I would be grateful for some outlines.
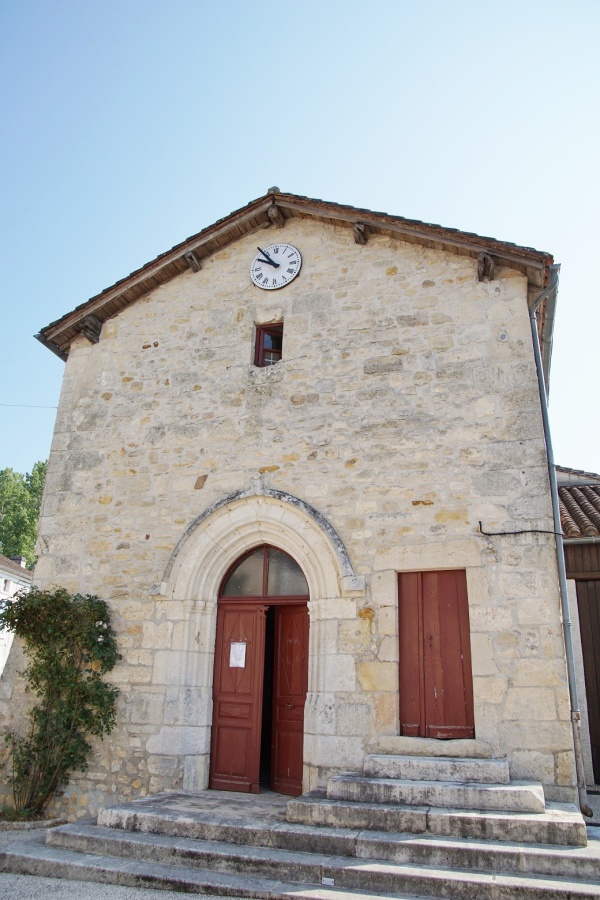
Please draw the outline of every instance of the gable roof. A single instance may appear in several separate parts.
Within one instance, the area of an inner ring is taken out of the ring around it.
[[[9,574],[27,583],[31,583],[33,577],[30,571],[4,555],[0,554],[0,571],[3,573]]]
[[[516,269],[525,274],[532,288],[541,290],[547,283],[549,266],[554,262],[549,253],[438,225],[282,192],[273,187],[267,193],[180,243],[42,329],[35,337],[65,361],[71,343],[78,334],[96,328],[136,300],[190,268],[198,271],[202,260],[247,234],[274,224],[282,227],[290,218],[308,218],[332,225],[352,229],[358,222],[365,226],[368,234],[377,234],[475,259],[482,253],[492,256],[498,264]]]

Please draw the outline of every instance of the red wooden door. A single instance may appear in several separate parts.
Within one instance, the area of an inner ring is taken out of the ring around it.
[[[209,785],[212,789],[259,793],[262,693],[264,666],[265,604],[220,601],[218,608],[213,695],[213,715],[210,780]]]
[[[576,584],[584,669],[593,771],[596,784],[600,783],[600,580],[578,580]]]
[[[473,696],[470,645],[470,634],[465,570],[450,571],[403,573],[399,574],[400,714],[401,735],[439,738],[474,738]]]
[[[304,709],[308,684],[308,642],[309,626],[308,607],[304,604],[296,606],[279,606],[275,610],[274,669],[271,767],[271,788],[276,792],[297,796],[302,793],[304,722]]]

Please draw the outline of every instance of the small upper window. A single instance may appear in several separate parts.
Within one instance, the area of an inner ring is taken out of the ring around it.
[[[281,322],[256,327],[256,338],[255,357],[254,364],[258,367],[264,367],[272,365],[278,362],[282,357],[283,327],[283,323]]]

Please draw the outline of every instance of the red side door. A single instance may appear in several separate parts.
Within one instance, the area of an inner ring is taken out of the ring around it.
[[[474,738],[473,692],[470,647],[470,633],[465,570],[449,571],[404,573],[399,574],[400,706],[401,734],[437,738]]]
[[[308,682],[308,647],[309,621],[307,604],[295,606],[280,606],[275,609],[274,672],[271,768],[271,789],[277,792],[297,796],[302,793],[304,713]]]
[[[265,623],[265,605],[257,603],[243,603],[238,600],[231,603],[220,601],[218,606],[213,695],[213,717],[210,780],[209,784],[212,789],[258,793],[259,785],[262,697],[264,661]]]

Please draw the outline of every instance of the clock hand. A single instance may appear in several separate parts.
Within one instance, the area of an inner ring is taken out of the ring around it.
[[[266,259],[265,259],[261,261],[266,262],[271,265],[275,267],[280,267],[280,264],[273,261],[267,252],[263,250],[259,247],[256,248],[261,252]]]

